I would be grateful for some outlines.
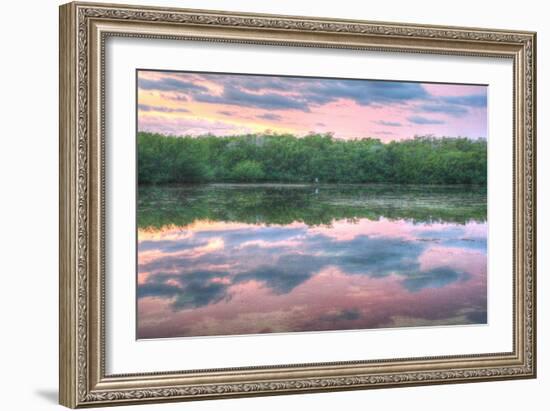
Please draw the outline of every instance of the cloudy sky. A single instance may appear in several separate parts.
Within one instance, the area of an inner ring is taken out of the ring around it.
[[[415,137],[415,135],[462,136],[476,139],[487,135],[487,86],[419,83],[407,82],[270,76],[149,71],[140,69],[137,74],[138,94],[138,130],[176,135],[230,135],[248,133],[259,133],[269,130],[279,133],[290,133],[300,136],[313,132],[332,132],[335,137],[345,139],[373,137],[386,141]]]

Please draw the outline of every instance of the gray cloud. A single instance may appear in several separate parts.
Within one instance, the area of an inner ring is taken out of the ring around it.
[[[441,288],[449,284],[459,281],[465,281],[470,277],[465,273],[454,270],[448,267],[440,267],[428,271],[420,272],[414,272],[402,281],[403,286],[408,290],[412,292],[417,292],[426,288]]]
[[[304,95],[307,101],[311,104],[317,104],[321,105],[341,99],[348,99],[353,100],[356,104],[364,106],[383,103],[403,103],[411,100],[426,99],[429,95],[423,87],[417,83],[364,80],[347,80],[321,79],[312,81],[305,87]]]
[[[253,280],[262,283],[276,295],[289,293],[327,267],[335,266],[348,275],[364,275],[375,278],[394,274],[402,276],[402,286],[412,292],[428,288],[437,288],[469,278],[466,274],[445,266],[430,270],[422,270],[418,259],[426,248],[426,241],[403,241],[397,238],[373,237],[361,235],[347,241],[339,241],[322,234],[307,234],[303,228],[288,228],[276,226],[252,229],[247,228],[223,231],[198,232],[192,237],[161,244],[158,248],[168,252],[202,247],[212,238],[223,238],[225,248],[195,257],[188,253],[182,256],[169,255],[140,266],[140,271],[148,271],[152,273],[145,284],[139,284],[138,297],[153,296],[172,299],[174,309],[183,309],[207,305],[230,298],[228,291],[231,285]],[[451,229],[448,233],[437,231],[433,233],[427,232],[422,239],[438,234],[441,238],[433,240],[449,242],[461,240],[462,233],[461,229]],[[300,253],[296,253],[294,246],[285,244],[285,241],[300,238]],[[214,270],[210,267],[231,267],[224,271]],[[225,278],[223,282],[211,282],[216,277]],[[273,245],[267,248],[260,245],[262,241]],[[180,271],[176,274],[169,273],[175,266]],[[152,247],[145,242],[139,249]],[[166,280],[176,280],[177,286],[172,282],[168,284]]]
[[[184,108],[173,108],[161,106],[154,106],[143,104],[139,104],[138,106],[139,110],[147,112],[155,111],[157,112],[174,113],[172,112],[186,113],[190,112],[190,111]]]
[[[334,322],[345,321],[353,321],[357,320],[361,318],[361,312],[357,309],[346,309],[337,313],[324,315],[319,318],[320,321]]]
[[[456,117],[459,117],[463,115],[468,113],[468,108],[463,106],[450,104],[445,104],[432,103],[428,104],[419,105],[418,110],[422,112],[433,113],[441,113],[449,115]]]
[[[158,80],[153,80],[141,78],[138,79],[138,88],[145,90],[172,91],[177,91],[208,92],[208,88],[194,83],[189,81],[186,81],[171,77],[165,77]]]
[[[275,93],[256,94],[248,92],[233,86],[226,85],[222,94],[218,95],[199,93],[194,96],[195,100],[200,102],[220,104],[244,106],[252,106],[258,108],[277,110],[292,109],[308,112],[309,108],[306,101],[302,99]]]
[[[138,86],[142,89],[149,90],[170,91],[172,99],[184,100],[190,98],[203,103],[221,104],[275,110],[294,110],[309,112],[315,107],[345,99],[351,100],[362,106],[377,106],[381,104],[400,104],[412,101],[422,103],[416,108],[420,114],[438,113],[455,117],[463,116],[473,107],[487,107],[487,94],[475,94],[463,96],[433,96],[428,93],[421,83],[408,82],[344,79],[337,79],[221,74],[193,74],[185,73],[185,79],[168,77],[157,80],[139,79]],[[444,124],[442,120],[432,119],[419,115],[408,118],[410,122],[417,125]],[[195,82],[202,79],[216,81],[222,88],[221,94],[213,94],[211,90]],[[388,127],[401,127],[402,123],[382,120],[374,123]],[[268,120],[279,121],[280,117],[273,113],[267,113],[257,117]],[[229,111],[219,111],[220,114],[229,116],[233,113]],[[326,126],[321,123],[316,125],[320,127]]]
[[[194,77],[217,81],[224,88],[220,95],[214,94],[207,88],[191,81],[182,80],[172,77],[168,77],[157,80],[141,79],[137,83],[140,89],[177,92],[190,93],[197,102],[249,106],[274,110],[292,109],[308,112],[312,106],[322,105],[342,99],[350,99],[361,105],[370,105],[384,103],[401,103],[412,100],[425,99],[430,96],[420,83],[346,79],[327,79],[292,77],[223,75],[213,74],[203,74]]]
[[[229,298],[226,292],[228,287],[227,285],[213,282],[210,281],[215,277],[222,276],[226,273],[221,272],[207,271],[194,271],[194,272],[182,274],[176,274],[156,273],[147,283],[138,285],[138,298],[145,297],[174,298],[172,306],[175,309],[182,309],[195,308],[218,302]],[[166,284],[165,280],[175,280],[180,285]]]
[[[373,121],[373,123],[375,123],[379,125],[391,127],[401,127],[402,125],[401,123],[397,122],[389,121],[379,120],[377,121]]]
[[[272,113],[266,113],[256,116],[257,118],[274,121],[279,121],[283,119],[284,118],[280,115]]]
[[[487,94],[474,94],[472,95],[458,96],[454,96],[442,97],[442,100],[447,103],[452,104],[463,105],[473,107],[487,107]]]
[[[407,120],[414,124],[421,125],[435,125],[444,124],[446,123],[442,120],[432,119],[420,116],[411,116],[407,118]]]
[[[467,318],[473,323],[478,324],[486,324],[487,322],[487,310],[485,309],[486,310],[481,310],[470,312],[467,314]]]

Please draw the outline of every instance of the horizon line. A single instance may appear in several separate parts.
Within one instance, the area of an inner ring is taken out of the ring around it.
[[[223,138],[250,137],[254,136],[259,137],[293,137],[298,139],[315,136],[331,137],[331,138],[344,141],[350,141],[365,140],[369,139],[374,140],[378,140],[385,144],[395,141],[403,141],[419,139],[466,139],[475,141],[480,140],[487,141],[487,137],[480,136],[476,137],[463,135],[449,136],[443,135],[439,136],[432,134],[418,135],[402,138],[398,138],[385,142],[383,138],[376,136],[370,136],[346,138],[339,137],[333,132],[310,132],[302,135],[291,133],[282,133],[266,130],[265,132],[221,135],[217,135],[212,133],[196,134],[198,135],[188,134],[168,134],[155,131],[141,130],[137,130],[135,134],[144,133],[166,137],[179,138],[200,138],[213,137],[222,139]]]

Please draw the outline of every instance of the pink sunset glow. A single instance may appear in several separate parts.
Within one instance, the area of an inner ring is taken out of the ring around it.
[[[312,78],[235,74],[197,73],[139,70],[137,74],[138,94],[138,130],[178,136],[211,134],[221,136],[268,132],[301,136],[311,133],[332,133],[337,138],[348,139],[372,137],[385,141],[410,138],[416,135],[428,135],[454,137],[487,138],[487,87],[482,85],[464,85],[345,79]]]
[[[139,231],[139,267],[138,282],[141,292],[138,302],[139,338],[217,335],[281,332],[483,323],[486,315],[486,223],[470,221],[463,225],[444,223],[414,223],[404,220],[381,220],[334,221],[330,226],[310,227],[302,223],[287,225],[251,225],[204,221],[197,221],[186,226],[173,226]],[[282,267],[280,274],[266,277],[263,273],[277,266]],[[358,255],[366,256],[360,265],[356,264]],[[400,247],[398,254],[383,252]],[[295,261],[303,261],[300,267],[294,266]]]

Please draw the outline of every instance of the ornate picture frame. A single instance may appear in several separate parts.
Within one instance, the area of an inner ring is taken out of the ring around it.
[[[373,22],[149,7],[142,7],[72,2],[60,7],[60,370],[60,404],[73,408],[136,403],[191,400],[420,385],[532,378],[536,376],[536,39],[536,33],[514,31]],[[106,283],[105,274],[105,188],[105,41],[112,36],[149,39],[198,40],[210,42],[384,51],[441,55],[495,57],[511,60],[513,64],[513,184],[513,322],[513,351],[483,354],[319,363],[304,363],[270,366],[268,357],[265,366],[191,370],[109,375],[105,371],[106,329],[105,304]]]

